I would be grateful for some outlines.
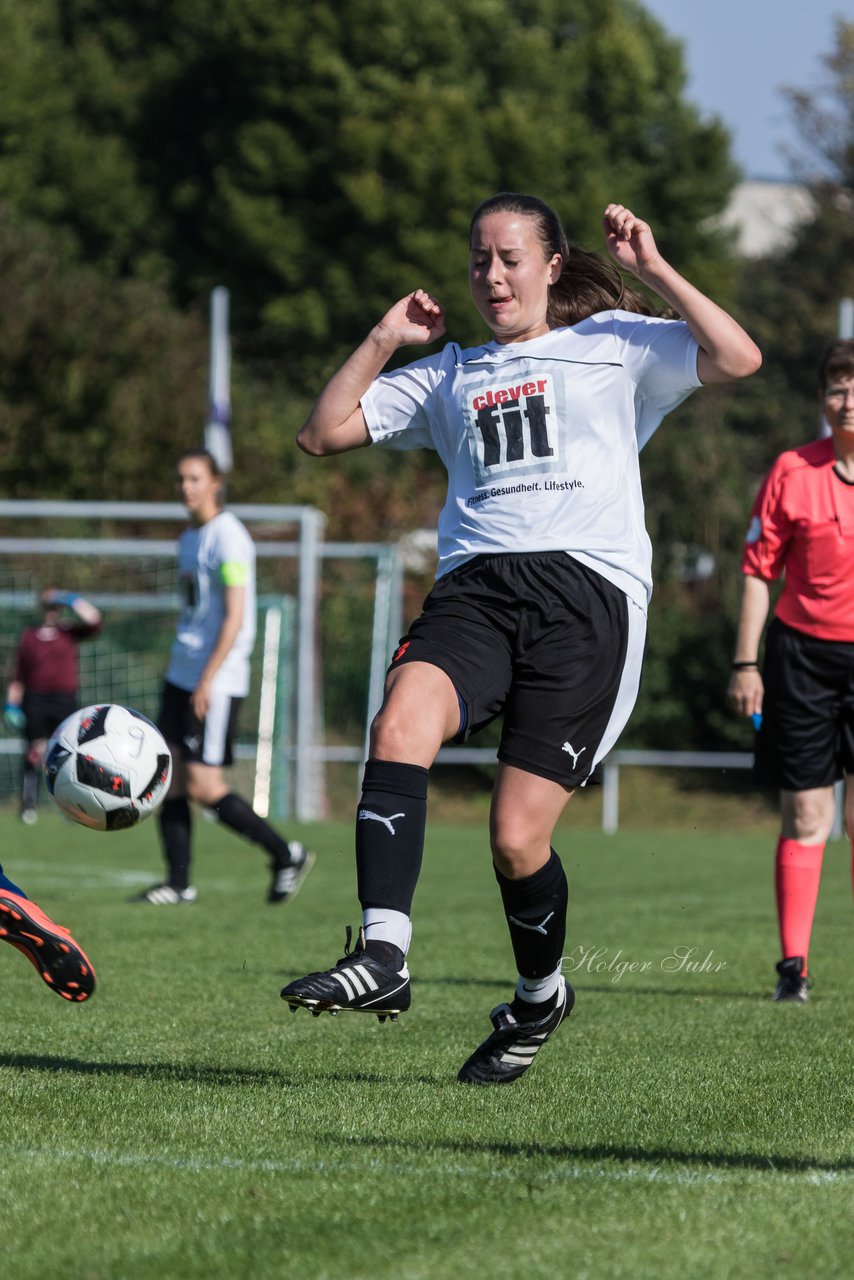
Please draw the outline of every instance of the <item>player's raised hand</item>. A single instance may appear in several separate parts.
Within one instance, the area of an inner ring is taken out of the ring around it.
[[[381,329],[393,335],[398,345],[423,344],[433,342],[445,334],[445,308],[425,290],[417,289],[400,300],[390,309],[379,323]]]
[[[606,207],[603,218],[603,226],[608,251],[620,267],[638,276],[661,258],[649,225],[623,205],[612,203]]]
[[[399,347],[412,344],[426,344],[441,338],[445,332],[445,309],[428,292],[418,288],[394,304],[378,323],[374,325],[368,336],[328,381],[297,437],[297,443],[305,452],[318,457],[369,445],[371,441],[360,399]]]

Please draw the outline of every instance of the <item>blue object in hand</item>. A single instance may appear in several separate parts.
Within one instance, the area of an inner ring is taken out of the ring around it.
[[[7,703],[4,708],[4,721],[7,727],[16,731],[22,731],[26,725],[26,717],[20,706]]]
[[[760,730],[763,720],[763,716],[761,712],[753,713],[751,717],[753,726],[756,731]]]

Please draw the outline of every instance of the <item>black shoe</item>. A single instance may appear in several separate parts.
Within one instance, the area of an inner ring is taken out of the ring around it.
[[[315,854],[298,841],[292,841],[287,845],[292,861],[283,866],[277,866],[273,868],[271,884],[267,900],[271,903],[288,902],[296,896],[303,882],[315,863]]]
[[[783,1002],[806,1003],[809,999],[810,983],[803,972],[805,965],[804,957],[788,957],[777,963],[776,968],[779,978],[777,986],[773,996],[773,1000]]]
[[[163,882],[133,896],[130,900],[134,902],[144,902],[155,905],[172,905],[189,904],[197,901],[198,891],[193,885],[180,889]]]
[[[495,1030],[473,1053],[460,1070],[457,1078],[462,1082],[478,1084],[508,1083],[516,1080],[528,1069],[540,1049],[571,1012],[575,998],[573,988],[561,977],[556,1003],[543,1018],[519,1022],[508,1004],[499,1005],[490,1015]]]
[[[365,951],[364,929],[360,928],[356,947],[351,953],[352,928],[347,925],[345,955],[331,970],[310,974],[291,983],[280,992],[294,1013],[298,1007],[306,1007],[317,1017],[324,1011],[334,1015],[343,1010],[373,1013],[383,1022],[388,1016],[394,1022],[400,1013],[409,1009],[411,1001],[410,978],[405,962],[399,972],[384,965]]]

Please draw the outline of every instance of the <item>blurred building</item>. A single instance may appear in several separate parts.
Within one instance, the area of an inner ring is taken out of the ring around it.
[[[799,227],[813,216],[815,209],[813,197],[805,186],[782,181],[764,180],[748,180],[739,184],[734,190],[727,208],[720,218],[720,224],[736,233],[736,248],[741,255],[751,258],[761,257],[785,249],[792,241]]]

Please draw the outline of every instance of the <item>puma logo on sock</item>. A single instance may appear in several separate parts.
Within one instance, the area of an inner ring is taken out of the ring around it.
[[[387,817],[378,814],[366,809],[360,809],[357,816],[359,820],[371,820],[376,821],[386,826],[389,831],[392,835],[396,834],[395,830],[392,821],[405,816],[404,812],[397,813]]]

